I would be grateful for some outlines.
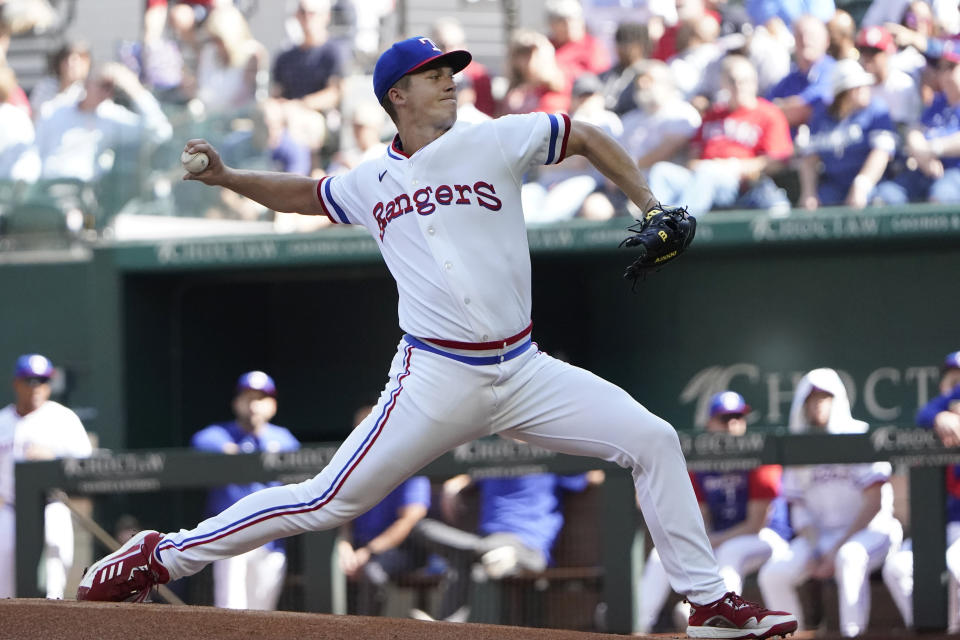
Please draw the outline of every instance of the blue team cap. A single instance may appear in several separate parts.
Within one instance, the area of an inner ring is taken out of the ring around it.
[[[445,53],[429,38],[416,36],[395,43],[380,56],[376,63],[373,76],[374,91],[378,102],[382,102],[389,89],[404,76],[430,63],[441,59],[452,67],[455,74],[465,68],[472,60],[471,54],[464,50],[456,50]]]
[[[747,405],[743,397],[738,393],[731,391],[724,391],[714,395],[711,399],[709,407],[709,414],[711,418],[720,415],[745,415],[751,411],[751,407]]]
[[[246,390],[254,390],[263,392],[270,396],[276,396],[276,387],[273,379],[267,374],[261,371],[252,371],[242,374],[237,382],[236,389],[236,394]]]
[[[19,357],[16,362],[14,370],[14,374],[15,378],[45,378],[49,379],[54,374],[54,369],[50,360],[44,356],[39,354],[27,354]]]
[[[943,363],[943,370],[954,369],[960,369],[960,351],[956,351],[947,355]]]

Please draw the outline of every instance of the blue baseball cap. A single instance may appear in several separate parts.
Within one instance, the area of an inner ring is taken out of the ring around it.
[[[714,395],[711,399],[709,407],[709,416],[714,417],[720,415],[745,415],[751,411],[751,407],[747,405],[743,397],[738,393],[731,391],[724,391]]]
[[[943,363],[943,370],[956,369],[960,369],[960,351],[956,351],[947,355]]]
[[[50,360],[44,356],[39,354],[26,354],[19,357],[16,362],[14,369],[14,374],[15,378],[45,378],[49,379],[54,374],[54,369]]]
[[[267,374],[261,371],[250,371],[240,376],[237,382],[236,389],[237,394],[245,390],[251,390],[260,391],[270,396],[276,396],[276,387],[273,379]]]
[[[434,61],[441,60],[450,65],[455,73],[465,68],[472,60],[471,54],[464,50],[456,50],[445,53],[430,39],[426,37],[415,36],[395,43],[381,54],[376,63],[373,76],[374,89],[377,100],[382,103],[389,89],[404,76]]]

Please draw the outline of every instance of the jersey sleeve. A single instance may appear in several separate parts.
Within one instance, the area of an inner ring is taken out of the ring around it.
[[[429,509],[431,502],[431,488],[429,479],[425,476],[415,476],[404,483],[401,499],[398,504],[402,507],[417,505],[422,505]]]
[[[585,472],[581,474],[571,475],[563,475],[557,477],[557,484],[560,489],[571,492],[581,492],[585,490],[589,484],[588,480],[588,476]]]
[[[892,474],[892,465],[888,462],[876,462],[868,464],[859,465],[856,474],[856,485],[863,489],[878,483],[887,482]]]
[[[68,414],[66,420],[64,433],[65,437],[61,446],[60,456],[79,457],[89,457],[92,453],[92,447],[89,437],[80,420],[73,411],[68,410]]]
[[[356,178],[356,172],[350,172],[346,174],[334,176],[323,176],[316,185],[316,193],[324,213],[334,224],[364,224],[356,215],[348,213],[352,199],[350,189],[355,186]]]
[[[223,453],[223,445],[233,442],[226,430],[218,425],[212,425],[195,433],[191,440],[191,446],[195,449],[206,452],[219,453]]]
[[[960,400],[960,386],[957,386],[954,390],[947,394],[943,394],[932,399],[917,412],[916,421],[917,426],[925,428],[932,428],[936,415],[949,409],[952,402]]]
[[[871,149],[878,149],[884,151],[893,156],[896,150],[897,142],[895,130],[895,126],[887,109],[875,104],[870,106],[875,110],[875,115],[870,125],[870,129],[867,135]]]
[[[763,465],[751,471],[749,475],[748,486],[748,499],[771,500],[779,495],[782,472],[782,468],[778,465]]]
[[[804,468],[788,468],[783,470],[781,484],[781,493],[790,502],[802,501],[805,494],[807,473]]]
[[[507,115],[493,121],[494,131],[502,154],[518,179],[531,168],[537,165],[547,165],[556,164],[565,159],[571,124],[569,116],[565,114],[538,113]]]

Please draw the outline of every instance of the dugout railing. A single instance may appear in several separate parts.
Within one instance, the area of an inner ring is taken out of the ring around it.
[[[860,463],[884,460],[909,469],[909,498],[911,533],[914,540],[914,612],[916,630],[945,630],[947,622],[947,577],[945,561],[945,465],[960,463],[960,450],[945,449],[931,431],[883,426],[862,435],[789,435],[772,431],[758,431],[739,437],[705,433],[679,432],[689,468],[700,470],[750,469],[760,464]],[[331,459],[337,445],[313,445],[295,452],[226,456],[179,449],[104,453],[88,459],[20,463],[16,466],[17,554],[16,584],[19,597],[42,597],[36,571],[43,549],[43,508],[51,489],[60,489],[69,494],[87,496],[201,489],[233,482],[272,481],[297,482],[313,476]],[[601,491],[600,543],[607,631],[627,634],[635,628],[636,619],[634,590],[642,561],[633,550],[644,548],[630,474],[613,464],[582,457],[568,456],[494,437],[458,447],[427,466],[422,473],[437,479],[467,472],[475,477],[549,472],[576,473],[599,468],[609,471]],[[316,612],[333,612],[332,561],[336,530],[303,535],[301,555],[305,609]]]

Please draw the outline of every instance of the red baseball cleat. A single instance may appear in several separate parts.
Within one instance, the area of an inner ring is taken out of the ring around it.
[[[729,592],[715,602],[703,605],[692,604],[686,633],[691,638],[743,639],[753,638],[757,640],[774,636],[784,636],[797,630],[798,622],[795,616],[785,612],[768,610],[757,604],[751,603],[733,592]]]
[[[163,537],[156,531],[142,531],[134,536],[118,550],[90,566],[85,572],[77,590],[77,600],[124,602],[141,602],[146,599],[153,587],[158,584],[163,584],[169,581],[169,575],[166,569],[153,558],[153,551]]]

